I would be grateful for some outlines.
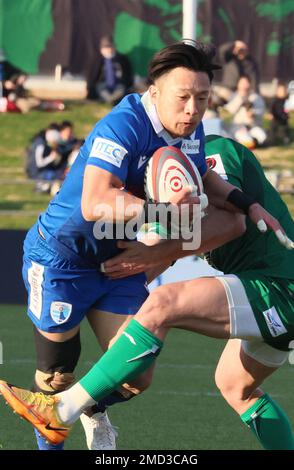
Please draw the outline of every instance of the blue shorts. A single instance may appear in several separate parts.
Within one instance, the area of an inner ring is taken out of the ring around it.
[[[93,268],[82,267],[77,264],[77,255],[72,258],[63,256],[43,239],[38,232],[37,224],[28,232],[24,245],[23,279],[28,293],[28,315],[38,329],[49,332],[62,332],[72,329],[80,323],[91,308],[118,314],[133,315],[138,311],[148,296],[148,288],[145,274],[143,273],[119,280],[108,279],[104,274]]]

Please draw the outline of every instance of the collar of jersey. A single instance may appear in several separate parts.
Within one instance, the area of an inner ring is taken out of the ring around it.
[[[165,130],[159,118],[155,105],[152,103],[149,91],[146,91],[143,95],[141,99],[142,104],[147,115],[157,135],[165,140],[168,145],[173,145],[178,143],[182,141],[181,137],[174,138]]]

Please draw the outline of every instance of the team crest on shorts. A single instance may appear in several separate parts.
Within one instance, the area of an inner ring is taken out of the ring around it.
[[[53,320],[56,324],[61,324],[66,322],[69,318],[71,314],[72,310],[72,304],[67,303],[58,301],[55,301],[51,303],[50,310],[50,314]]]

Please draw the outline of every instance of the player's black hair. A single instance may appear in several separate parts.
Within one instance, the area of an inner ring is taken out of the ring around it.
[[[188,40],[183,40],[183,41],[175,43],[160,50],[153,58],[150,63],[148,73],[148,80],[149,84],[154,83],[159,77],[173,69],[179,67],[184,67],[191,70],[204,72],[208,74],[210,81],[213,79],[213,71],[222,68],[218,65],[211,62],[214,58],[216,51],[215,45],[206,45],[198,41]]]

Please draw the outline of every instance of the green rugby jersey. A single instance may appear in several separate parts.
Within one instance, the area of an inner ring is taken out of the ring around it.
[[[278,220],[290,239],[294,240],[294,223],[286,205],[282,200],[278,193],[268,181],[265,176],[261,166],[251,151],[234,141],[218,136],[208,136],[206,139],[205,150],[209,166],[232,184],[238,187],[246,193],[250,195]],[[247,226],[246,233],[241,237],[211,252],[212,265],[225,273],[240,273],[245,271],[252,270],[265,276],[294,279],[294,250],[288,250],[279,243],[274,233],[270,229],[263,235],[247,216],[246,222]]]

